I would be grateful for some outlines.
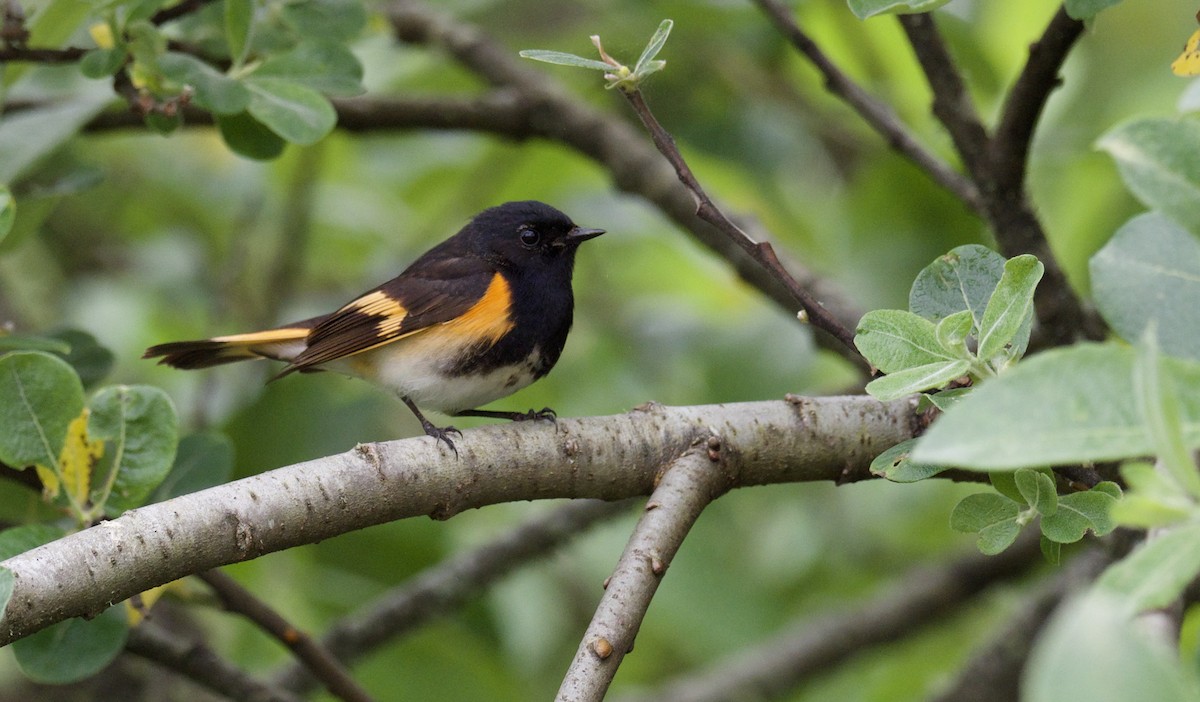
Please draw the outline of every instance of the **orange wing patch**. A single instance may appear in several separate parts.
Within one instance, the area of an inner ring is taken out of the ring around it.
[[[301,339],[307,336],[310,330],[302,327],[290,327],[247,333],[214,337],[209,341],[238,345],[266,344]]]
[[[510,314],[512,303],[511,289],[503,276],[497,273],[493,277],[482,297],[470,308],[458,317],[442,323],[438,331],[460,338],[464,341],[488,345],[494,344],[506,335],[515,326]]]

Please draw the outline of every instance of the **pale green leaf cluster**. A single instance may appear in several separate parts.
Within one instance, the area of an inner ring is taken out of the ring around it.
[[[613,58],[604,51],[598,36],[591,36],[592,41],[603,60],[591,59],[569,53],[547,50],[523,50],[519,52],[520,56],[534,60],[559,65],[604,71],[607,89],[618,88],[627,92],[635,91],[647,77],[665,67],[666,61],[655,58],[665,44],[673,26],[673,20],[665,19],[661,23],[640,55],[638,60],[632,69]]]

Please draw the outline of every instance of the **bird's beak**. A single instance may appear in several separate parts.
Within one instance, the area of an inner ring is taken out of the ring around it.
[[[606,230],[593,228],[584,228],[576,226],[567,233],[566,240],[572,243],[577,244],[604,234]]]

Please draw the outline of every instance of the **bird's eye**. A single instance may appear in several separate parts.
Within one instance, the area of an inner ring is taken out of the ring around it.
[[[523,245],[528,248],[532,248],[538,245],[541,240],[541,236],[539,232],[531,228],[522,228],[519,233],[520,240]]]

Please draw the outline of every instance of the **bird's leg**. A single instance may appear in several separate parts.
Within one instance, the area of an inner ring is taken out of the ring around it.
[[[428,420],[408,397],[402,396],[400,398],[413,413],[420,423],[424,431],[427,435],[445,443],[457,456],[458,454],[456,446],[449,436],[455,434],[461,437],[463,433],[453,426],[442,427],[438,427]]]
[[[531,409],[526,412],[498,411],[473,409],[457,412],[453,416],[469,416],[502,419],[507,419],[513,421],[544,420],[556,421],[557,416],[554,410],[548,407],[538,410]]]

